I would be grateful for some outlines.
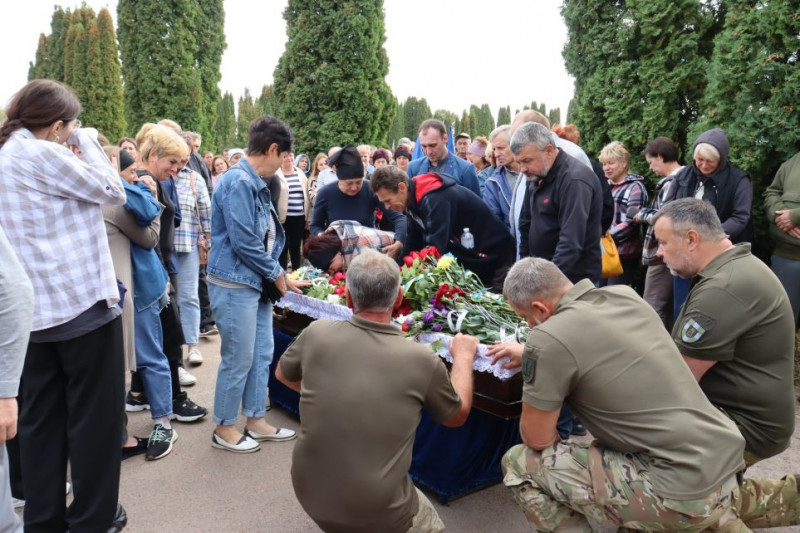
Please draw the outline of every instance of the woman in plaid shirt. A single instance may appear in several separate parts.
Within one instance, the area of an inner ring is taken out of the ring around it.
[[[379,251],[394,242],[394,233],[362,226],[359,222],[348,220],[341,220],[331,223],[324,233],[314,236],[310,236],[306,241],[304,248],[304,255],[316,268],[333,273],[345,271],[353,258],[360,254],[364,249],[374,249]]]

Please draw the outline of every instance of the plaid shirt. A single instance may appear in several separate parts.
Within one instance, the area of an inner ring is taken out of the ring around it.
[[[394,241],[394,233],[366,227],[362,226],[358,221],[340,220],[330,224],[325,232],[335,232],[342,241],[342,247],[341,251],[343,260],[345,267],[349,266],[350,262],[365,249],[370,248],[375,250],[379,250],[386,246],[391,245]]]
[[[37,331],[62,324],[76,317],[99,301],[105,301],[110,308],[119,301],[119,293],[100,205],[124,205],[126,198],[121,179],[96,140],[96,130],[80,129],[73,132],[69,142],[78,145],[83,153],[83,162],[63,145],[38,139],[25,128],[15,131],[0,150],[0,223],[34,287],[35,303],[32,331]]]
[[[636,217],[641,218],[643,222],[648,225],[645,233],[642,258],[642,264],[647,265],[663,264],[663,260],[657,256],[658,244],[654,234],[653,221],[659,211],[675,194],[675,175],[685,167],[680,166],[673,172],[659,181],[656,187],[656,194],[653,199],[650,207],[642,209]]]
[[[202,225],[203,234],[211,234],[211,211],[210,200],[206,184],[200,175],[188,167],[179,170],[175,182],[176,189],[179,199],[182,217],[181,224],[175,230],[174,245],[177,252],[182,253],[191,252],[197,245],[199,233]],[[192,187],[192,178],[196,192],[196,197]],[[198,211],[201,219],[198,221]]]

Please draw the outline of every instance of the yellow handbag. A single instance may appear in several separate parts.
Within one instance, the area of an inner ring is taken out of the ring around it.
[[[602,274],[604,279],[615,277],[620,275],[623,273],[623,269],[620,257],[615,242],[607,231],[606,234],[600,238],[602,257]]]

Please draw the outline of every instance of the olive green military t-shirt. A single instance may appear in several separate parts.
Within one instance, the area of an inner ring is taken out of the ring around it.
[[[523,355],[523,401],[540,410],[555,411],[566,401],[602,446],[625,453],[640,453],[649,455],[651,480],[656,493],[665,498],[687,500],[703,497],[743,468],[743,439],[731,420],[711,405],[697,384],[655,311],[629,287],[619,286],[596,289],[589,280],[582,280],[562,296],[552,317],[531,330]]]
[[[327,532],[407,532],[418,509],[418,499],[408,473],[416,430],[424,407],[436,421],[443,422],[455,415],[461,404],[443,361],[427,347],[403,338],[399,329],[391,325],[366,320],[356,316],[345,322],[318,320],[305,329],[280,359],[281,370],[290,381],[301,381],[300,415],[301,427],[294,451],[291,471],[294,490],[303,508]]]
[[[695,278],[683,309],[673,329],[672,336],[681,353],[693,358],[716,362],[701,378],[700,385],[712,404],[722,408],[736,423],[745,438],[747,451],[761,458],[771,457],[785,450],[789,445],[794,426],[793,364],[795,329],[793,313],[784,289],[777,278],[765,264],[750,253],[750,244],[740,244],[721,254],[709,263]]]

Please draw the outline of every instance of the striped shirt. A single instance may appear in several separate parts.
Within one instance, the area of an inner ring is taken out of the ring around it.
[[[35,304],[32,330],[36,331],[63,324],[76,317],[100,301],[112,308],[120,299],[107,238],[101,205],[123,205],[127,199],[120,177],[96,140],[96,131],[88,128],[75,130],[69,140],[83,151],[83,160],[79,159],[66,146],[38,139],[28,130],[23,128],[15,131],[0,150],[0,224],[34,287]]]
[[[305,216],[303,187],[300,181],[300,177],[297,173],[293,173],[283,176],[285,177],[289,192],[288,197],[288,205],[287,216]]]

